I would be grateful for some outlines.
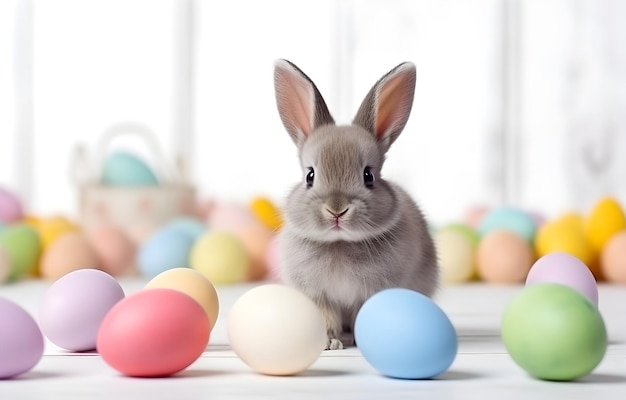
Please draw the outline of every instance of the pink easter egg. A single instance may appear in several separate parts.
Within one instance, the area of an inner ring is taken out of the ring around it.
[[[275,235],[269,243],[267,247],[265,256],[265,260],[268,270],[268,274],[267,276],[268,280],[275,282],[281,282],[279,256],[278,252],[279,236]]]
[[[23,208],[21,203],[17,196],[8,190],[0,186],[0,222],[10,223],[15,222],[21,220],[23,216]]]
[[[256,223],[256,218],[247,207],[231,202],[220,202],[215,204],[212,208],[207,221],[209,226],[213,229],[235,233],[246,227]]]
[[[119,276],[127,273],[131,271],[134,263],[136,247],[132,240],[118,227],[111,225],[107,225],[102,227],[94,228],[86,233],[87,239],[99,260],[99,265],[102,270],[113,276]]]

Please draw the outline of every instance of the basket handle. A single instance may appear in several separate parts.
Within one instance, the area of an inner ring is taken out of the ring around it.
[[[143,124],[134,122],[122,122],[111,126],[104,131],[97,145],[94,163],[89,163],[86,150],[81,144],[75,148],[71,173],[70,171],[71,179],[78,184],[97,181],[101,170],[107,155],[107,151],[110,145],[116,138],[124,136],[134,136],[139,138],[147,148],[155,164],[157,174],[160,178],[160,182],[167,183],[183,184],[188,182],[184,172],[185,169],[181,158],[177,159],[173,166],[168,162],[157,141],[152,130],[147,126]]]

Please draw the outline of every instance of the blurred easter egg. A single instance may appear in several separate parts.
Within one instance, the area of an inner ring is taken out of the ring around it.
[[[191,237],[179,230],[164,228],[158,231],[149,238],[144,243],[140,248],[137,257],[137,262],[139,269],[145,277],[152,278],[169,269],[189,266],[189,255],[194,243]]]
[[[251,200],[250,207],[254,215],[268,228],[273,231],[278,230],[282,224],[282,216],[280,211],[276,205],[269,199],[264,197],[258,197]]]
[[[128,228],[126,232],[130,238],[136,246],[140,246],[144,244],[147,240],[159,230],[159,227],[153,223],[149,222],[140,222]]]
[[[8,278],[10,274],[11,270],[11,261],[8,252],[4,248],[0,246],[0,283],[4,283]]]
[[[51,342],[60,347],[72,351],[84,351],[95,350],[98,331],[103,320],[112,307],[125,297],[124,291],[118,282],[110,275],[102,271],[94,269],[83,269],[68,273],[51,284],[44,294],[39,307],[39,322],[43,333]]]
[[[156,176],[149,166],[142,160],[136,156],[128,152],[122,151],[116,151],[107,156],[102,167],[102,183],[106,185],[117,186],[145,186],[158,185],[158,180]]]
[[[626,284],[626,230],[617,233],[611,237],[604,247],[601,254],[601,267],[605,277],[611,282],[622,284]]]
[[[207,225],[201,221],[195,218],[189,217],[178,217],[173,220],[167,224],[167,228],[178,230],[186,234],[194,241],[196,240],[205,233],[207,229]]]
[[[2,231],[6,226],[4,223],[0,222],[0,231]]]
[[[604,246],[612,236],[622,230],[626,229],[626,218],[622,209],[618,201],[614,198],[606,197],[597,202],[589,214],[584,225],[584,230],[588,240],[594,250],[599,254],[602,250]]]
[[[155,288],[134,293],[117,303],[104,318],[97,336],[97,350],[107,364],[123,374],[136,377],[165,377],[184,370],[201,356],[209,342],[210,330],[210,322],[204,310],[196,300],[178,290]]]
[[[463,223],[469,227],[473,228],[477,228],[480,224],[481,221],[484,217],[490,210],[490,208],[486,206],[474,206],[469,208],[465,214],[463,218]]]
[[[491,211],[484,216],[477,228],[478,233],[482,237],[496,230],[508,230],[515,233],[526,240],[529,244],[533,242],[536,230],[536,225],[534,219],[527,213],[518,209],[510,207],[500,207]]]
[[[27,274],[35,271],[41,252],[41,245],[39,236],[34,229],[26,225],[19,224],[10,226],[0,232],[0,246],[3,247],[8,254],[11,265],[11,272],[8,278],[10,282],[18,279]]]
[[[241,241],[245,248],[249,259],[249,265],[247,279],[252,281],[261,280],[267,277],[268,273],[268,267],[266,263],[266,253],[273,236],[272,231],[259,223],[255,223],[241,229],[237,232],[237,236]]]
[[[9,223],[13,223],[18,221],[22,219],[23,215],[23,208],[21,203],[17,196],[6,188],[0,187],[0,222]]]
[[[69,273],[80,269],[99,268],[98,258],[87,239],[82,233],[76,232],[71,232],[63,235],[54,241],[44,253],[41,260],[40,269],[41,276],[46,279],[52,280],[56,280]]]
[[[217,321],[219,310],[219,299],[215,288],[211,282],[203,275],[198,271],[188,268],[174,268],[158,275],[151,280],[146,284],[145,289],[163,288],[177,290],[189,295],[201,305],[209,318],[211,330],[213,329]]]
[[[44,349],[44,338],[36,322],[28,312],[18,305],[8,299],[0,298],[0,314],[2,317],[2,323],[0,323],[0,379],[8,379],[24,373],[30,370],[41,360]],[[7,398],[5,394],[2,398]]]
[[[506,230],[495,230],[484,236],[478,246],[476,256],[478,272],[481,279],[487,282],[503,284],[521,283],[525,279],[534,260],[533,250],[523,238],[513,232]]]
[[[208,225],[213,229],[222,231],[235,232],[242,228],[253,224],[256,222],[255,217],[249,209],[233,202],[217,202],[212,207],[208,219]]]
[[[585,235],[583,230],[582,219],[579,215],[570,213],[554,221],[547,222],[539,229],[535,238],[535,249],[538,256],[541,257],[554,252],[563,252],[571,255],[579,259],[586,265],[590,267],[598,279],[598,277],[594,268],[595,253]]]
[[[250,261],[244,245],[240,239],[233,234],[227,232],[214,230],[204,235],[194,244],[190,258],[190,266],[201,273],[215,285],[237,283],[245,280],[248,277]]]
[[[268,270],[268,280],[275,282],[281,282],[281,274],[278,247],[279,235],[275,235],[270,242],[267,248],[265,256],[265,260]]]
[[[80,231],[79,226],[63,216],[55,216],[55,217],[40,219],[35,227],[41,239],[42,246],[44,251],[59,237],[67,233]]]
[[[471,279],[474,275],[476,268],[476,252],[478,241],[478,236],[469,228],[454,225],[442,228],[434,234],[433,238],[436,246],[439,262],[441,274],[441,278],[444,283],[452,284],[465,282]]]
[[[598,290],[595,278],[587,266],[579,259],[569,254],[560,252],[554,252],[541,257],[534,263],[529,272],[526,279],[526,286],[542,283],[559,283],[571,287],[586,296],[594,305],[598,306]]]
[[[132,240],[119,228],[113,225],[104,225],[88,230],[86,234],[87,239],[98,259],[98,266],[104,271],[113,276],[119,276],[129,272],[133,268],[136,251],[136,247]]]

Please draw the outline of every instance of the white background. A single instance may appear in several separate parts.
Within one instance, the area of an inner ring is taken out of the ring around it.
[[[379,77],[400,62],[410,60],[417,64],[418,77],[415,101],[409,124],[388,155],[385,176],[406,186],[435,223],[459,218],[471,205],[508,203],[552,215],[574,208],[584,211],[601,195],[614,194],[626,201],[626,152],[624,80],[626,26],[622,23],[626,8],[619,0],[534,1],[530,0],[362,0],[258,1],[108,0],[12,0],[0,2],[0,184],[20,193],[32,214],[77,213],[77,188],[70,178],[77,171],[71,160],[76,144],[86,144],[92,158],[100,151],[129,146],[154,163],[140,141],[122,138],[101,149],[97,147],[103,131],[118,122],[131,121],[150,126],[169,160],[183,159],[202,197],[245,202],[257,195],[267,195],[280,204],[288,189],[300,178],[295,150],[279,120],[274,101],[272,71],[274,59],[287,58],[296,63],[316,82],[338,122],[349,122],[361,99]],[[192,17],[184,19],[191,4]]]

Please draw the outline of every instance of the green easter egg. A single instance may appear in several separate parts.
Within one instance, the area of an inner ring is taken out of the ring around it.
[[[518,365],[532,376],[540,379],[558,381],[568,381],[577,379],[590,373],[603,359],[607,346],[607,334],[604,322],[599,311],[587,298],[570,287],[553,283],[545,283],[527,287],[515,296],[507,306],[503,314],[501,328],[502,339],[509,354]]]
[[[158,180],[154,173],[147,164],[137,157],[127,152],[119,151],[111,154],[107,157],[104,163],[102,173],[102,183],[106,185],[117,186],[147,186],[158,185]]]
[[[10,261],[11,267],[11,271],[8,277],[8,281],[14,281],[31,272],[35,271],[41,251],[41,246],[40,239],[36,231],[32,227],[25,225],[15,225],[6,228],[0,232],[0,245],[5,249]]]

